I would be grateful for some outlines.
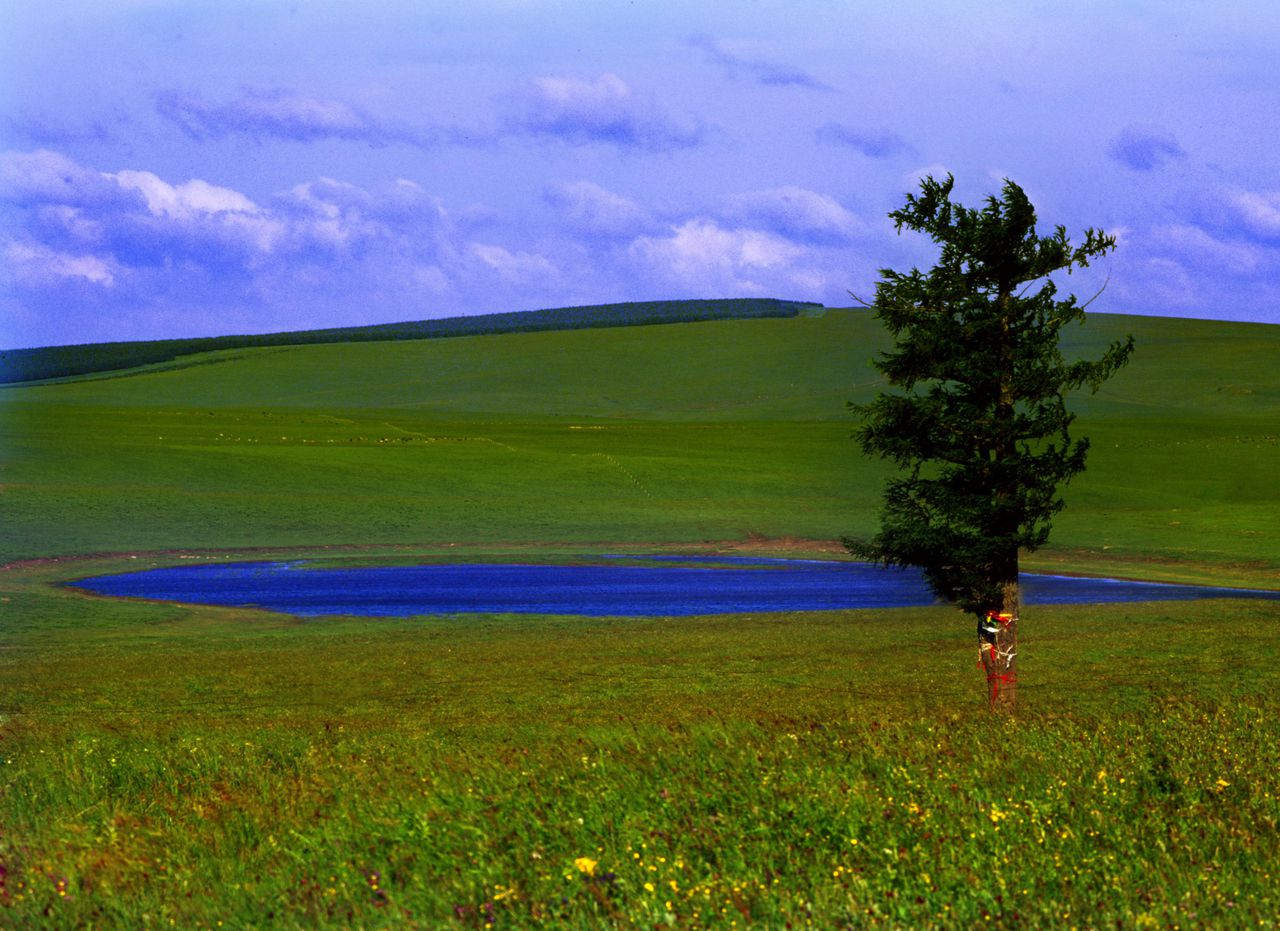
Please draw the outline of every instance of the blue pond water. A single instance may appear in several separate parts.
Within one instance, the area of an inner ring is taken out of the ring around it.
[[[464,613],[535,613],[601,616],[652,616],[924,606],[935,602],[918,572],[847,562],[715,557],[716,566],[697,566],[698,559],[675,557],[672,565],[509,565],[477,564],[344,568],[317,568],[304,563],[199,564],[88,578],[74,584],[98,594],[227,606],[253,606],[301,616],[342,615],[369,616],[446,615]],[[1271,592],[1024,574],[1023,595],[1027,604],[1096,603],[1235,597],[1280,599],[1280,592]]]

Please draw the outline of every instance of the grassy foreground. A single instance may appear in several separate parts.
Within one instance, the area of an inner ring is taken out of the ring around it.
[[[250,611],[114,602],[35,585],[66,571],[56,566],[9,572],[0,583],[6,609],[24,620],[3,633],[6,693],[0,744],[0,924],[11,927],[821,927],[1274,927],[1280,901],[1280,706],[1274,669],[1280,657],[1280,605],[1248,602],[1040,608],[1029,615],[1021,715],[1011,720],[983,715],[971,634],[950,609],[646,619],[490,616],[386,621],[298,620]]]

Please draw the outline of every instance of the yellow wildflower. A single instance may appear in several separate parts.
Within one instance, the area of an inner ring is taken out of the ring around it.
[[[582,873],[588,876],[594,876],[598,861],[592,859],[587,857],[580,857],[575,859],[574,864],[577,869]]]

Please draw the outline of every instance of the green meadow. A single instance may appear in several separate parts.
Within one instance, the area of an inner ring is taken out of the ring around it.
[[[1017,716],[987,715],[970,622],[951,608],[660,618],[477,616],[399,620],[297,619],[263,612],[93,598],[60,585],[84,575],[190,560],[295,557],[336,560],[565,559],[603,553],[743,551],[838,556],[837,538],[873,529],[885,467],[860,456],[845,407],[879,388],[869,360],[886,339],[868,313],[832,310],[820,315],[418,340],[237,348],[53,383],[0,388],[0,927],[1242,927],[1275,927],[1280,910],[1280,604],[1245,600],[1028,609]],[[1026,561],[1044,570],[1280,589],[1280,327],[1095,314],[1067,349],[1086,354],[1131,331],[1139,342],[1134,361],[1097,395],[1077,398],[1077,430],[1093,440],[1089,469],[1070,486],[1049,547]]]

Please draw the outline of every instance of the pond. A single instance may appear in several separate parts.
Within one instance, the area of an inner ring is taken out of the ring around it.
[[[251,606],[296,615],[410,616],[473,613],[531,613],[601,616],[664,616],[925,606],[936,602],[918,572],[851,562],[752,558],[618,557],[586,565],[459,564],[341,568],[325,568],[306,562],[267,562],[178,566],[82,579],[75,586],[98,594],[225,606]],[[1150,583],[1105,579],[1023,574],[1023,597],[1027,604],[1102,603],[1234,597],[1280,599],[1278,592]]]

